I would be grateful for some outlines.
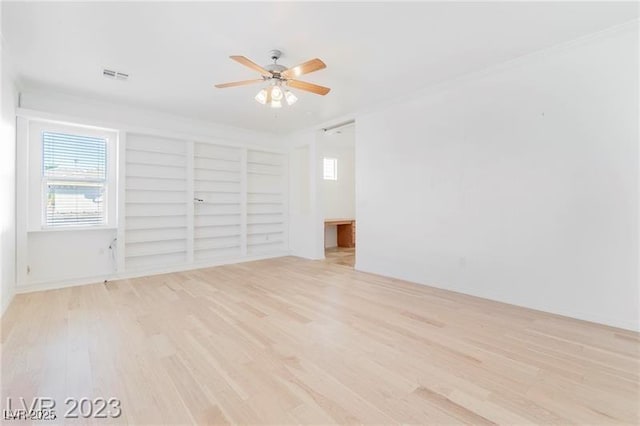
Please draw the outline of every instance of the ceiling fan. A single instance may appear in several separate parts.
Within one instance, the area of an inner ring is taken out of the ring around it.
[[[260,73],[262,78],[239,81],[215,85],[216,88],[224,88],[248,85],[260,82],[267,82],[270,84],[259,91],[255,98],[258,103],[265,105],[269,105],[273,108],[281,108],[283,99],[288,106],[292,105],[297,101],[297,97],[288,89],[283,90],[282,86],[286,86],[320,95],[326,95],[332,89],[296,79],[299,76],[326,68],[325,62],[317,58],[310,60],[293,67],[289,68],[277,63],[283,52],[277,50],[273,50],[269,52],[273,63],[263,67],[243,56],[230,56],[231,59]]]

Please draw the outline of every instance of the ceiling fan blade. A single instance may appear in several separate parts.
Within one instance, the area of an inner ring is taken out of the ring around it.
[[[226,88],[231,87],[242,86],[265,81],[262,79],[251,79],[253,80],[248,80],[232,82],[221,84],[216,84],[215,87],[218,88]]]
[[[287,80],[288,87],[289,86],[316,94],[323,95],[323,96],[330,92],[330,88],[325,87],[307,82],[295,80]]]
[[[306,74],[326,68],[326,64],[321,60],[316,58],[290,68],[282,72],[281,75],[286,78],[294,78],[301,75]]]
[[[257,71],[263,75],[267,76],[271,76],[271,73],[267,70],[245,57],[243,56],[235,55],[229,57],[233,60],[234,60],[239,63],[252,69]]]

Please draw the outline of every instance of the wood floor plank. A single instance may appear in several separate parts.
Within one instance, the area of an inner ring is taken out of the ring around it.
[[[62,416],[65,397],[118,397],[122,402],[122,417],[103,422],[94,419],[62,420],[63,424],[357,424],[639,424],[638,399],[640,395],[640,336],[635,333],[356,271],[346,265],[341,252],[336,262],[311,261],[289,257],[19,295],[2,318],[1,398],[53,396]]]

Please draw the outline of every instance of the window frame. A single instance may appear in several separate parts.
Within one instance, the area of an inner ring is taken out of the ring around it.
[[[44,137],[45,133],[54,134],[71,134],[69,133],[55,132],[44,130],[40,134],[41,145],[42,149],[41,176],[41,186],[42,192],[41,209],[42,217],[41,225],[43,229],[85,228],[100,227],[104,227],[107,223],[108,201],[107,193],[108,189],[109,157],[109,139],[105,137],[98,137],[105,141],[105,163],[104,167],[105,171],[104,178],[92,178],[86,177],[82,178],[76,177],[67,177],[63,178],[57,177],[50,177],[45,175],[44,158]],[[102,220],[98,223],[72,223],[61,225],[49,224],[47,220],[48,198],[49,194],[48,187],[51,184],[63,184],[71,182],[81,184],[88,184],[98,186],[102,188],[103,205],[102,208]],[[97,138],[92,135],[87,135],[85,132],[79,131],[70,135]]]
[[[35,207],[29,209],[28,229],[32,230],[55,231],[114,228],[117,226],[116,220],[117,204],[117,154],[118,132],[106,129],[85,126],[43,121],[30,121],[29,134],[29,189],[31,193],[28,197],[30,205]],[[105,177],[104,181],[96,179],[46,177],[44,173],[44,141],[43,137],[45,132],[84,136],[104,139],[106,143],[106,154]],[[103,219],[101,223],[85,224],[76,223],[61,225],[51,225],[47,223],[47,185],[53,182],[72,182],[101,183],[104,189]]]

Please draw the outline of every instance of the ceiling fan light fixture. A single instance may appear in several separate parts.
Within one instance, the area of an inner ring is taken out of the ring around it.
[[[271,96],[274,101],[281,101],[283,97],[283,93],[281,88],[280,87],[276,85],[277,86],[273,86],[271,90]]]
[[[291,91],[287,90],[285,92],[285,99],[288,105],[290,106],[297,102],[298,98]]]
[[[263,105],[266,104],[267,98],[267,93],[266,89],[261,89],[255,97],[255,100],[259,103]]]
[[[271,107],[274,108],[281,108],[282,106],[282,104],[280,100],[275,100],[275,99],[271,101]]]

